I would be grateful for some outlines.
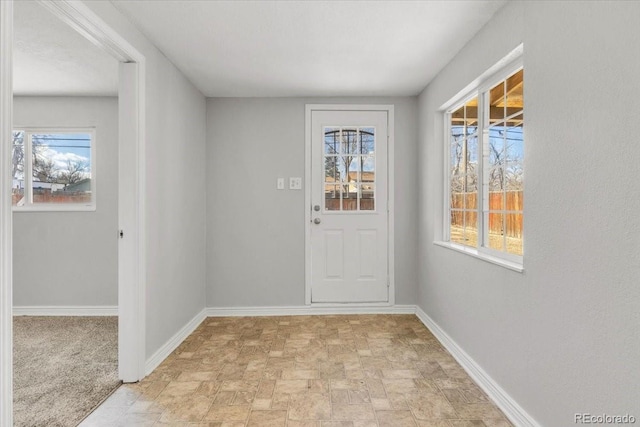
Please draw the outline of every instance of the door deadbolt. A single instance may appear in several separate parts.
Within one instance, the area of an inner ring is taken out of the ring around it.
[[[319,210],[320,212],[320,205],[316,205],[313,207],[314,211],[318,212]]]

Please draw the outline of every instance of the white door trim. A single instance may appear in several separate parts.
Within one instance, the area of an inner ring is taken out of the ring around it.
[[[306,104],[305,109],[305,304],[313,306],[334,306],[338,304],[315,303],[311,302],[312,273],[311,268],[311,232],[312,194],[311,182],[312,148],[311,120],[313,111],[386,111],[388,120],[388,133],[387,156],[388,166],[387,170],[388,200],[388,259],[389,289],[389,302],[381,305],[395,306],[394,241],[394,123],[394,105],[362,104]],[[352,306],[364,305],[368,306],[381,304],[362,303],[364,304],[348,304]]]
[[[144,166],[144,67],[137,63],[128,63],[120,62],[119,67],[119,155],[118,208],[119,237],[118,254],[118,283],[119,341],[118,345],[119,377],[125,382],[134,382],[144,378],[146,359],[145,336],[145,294],[146,278],[145,263]]]
[[[13,366],[12,357],[12,343],[13,339],[12,330],[12,233],[11,179],[0,179],[0,352],[0,426],[13,426],[12,401]],[[0,1],[0,177],[10,177],[8,167],[11,161],[12,100],[12,86],[13,4],[9,1]]]
[[[144,192],[145,188],[145,57],[81,1],[77,0],[38,0],[41,4],[67,24],[120,62],[119,91],[119,228],[125,235],[119,242],[118,302],[119,310],[119,377],[125,382],[135,382],[145,377],[145,293],[146,277]]]

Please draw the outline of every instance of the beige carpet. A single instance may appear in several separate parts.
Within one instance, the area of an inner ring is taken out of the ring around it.
[[[97,405],[120,385],[117,374],[117,317],[26,317],[14,317],[14,426],[19,427],[61,427],[76,426]]]

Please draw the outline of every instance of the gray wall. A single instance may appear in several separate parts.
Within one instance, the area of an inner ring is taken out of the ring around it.
[[[420,268],[419,306],[433,319],[533,417],[544,426],[572,425],[575,412],[640,415],[638,388],[640,381],[640,340],[638,335],[640,306],[640,222],[636,221],[640,206],[637,188],[640,152],[636,129],[640,128],[640,49],[639,2],[548,2],[509,2],[420,95],[420,232]],[[520,43],[524,41],[525,87],[525,225],[524,274],[520,274],[432,244],[441,237],[443,156],[442,123],[439,107]]]
[[[15,97],[14,102],[14,125],[26,127],[95,127],[96,158],[94,163],[96,171],[96,210],[91,212],[34,212],[16,211],[13,215],[13,291],[15,306],[117,306],[117,271],[118,177],[118,100],[114,97]]]
[[[145,202],[147,270],[146,293],[146,351],[147,359],[205,307],[205,137],[206,105],[204,97],[164,55],[147,40],[110,2],[101,1],[84,3],[146,57],[146,185]]]
[[[207,100],[207,305],[211,307],[236,307],[295,306],[304,305],[304,270],[305,204],[304,191],[288,190],[288,176],[305,177],[305,103],[362,103],[395,105],[395,244],[396,304],[414,304],[417,294],[417,98],[238,98],[211,98]],[[276,177],[286,177],[286,191],[276,191]]]

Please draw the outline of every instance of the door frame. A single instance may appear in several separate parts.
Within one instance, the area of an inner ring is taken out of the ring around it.
[[[118,248],[119,366],[119,378],[126,382],[136,382],[144,377],[145,353],[145,287],[146,283],[145,254],[145,207],[144,203],[145,177],[145,57],[80,0],[39,0],[40,4],[92,42],[122,63],[130,63],[128,67],[121,66],[121,77],[125,67],[126,85],[120,84],[119,89],[119,228],[125,230],[125,238],[120,239]],[[11,188],[10,180],[0,179],[0,272],[0,425],[12,425],[13,412],[12,311],[12,211],[10,200]],[[8,160],[11,154],[12,105],[13,101],[12,73],[13,29],[13,0],[2,0],[0,7],[0,176],[8,176]],[[127,107],[128,114],[123,114],[123,105]],[[115,239],[118,230],[113,230]]]
[[[145,338],[145,293],[146,279],[145,230],[145,206],[144,201],[145,179],[145,113],[146,63],[144,55],[134,47],[82,2],[78,0],[37,0],[46,8],[65,23],[120,62],[119,70],[118,109],[119,128],[118,197],[118,229],[113,232],[120,236],[118,247],[118,311],[119,315],[118,354],[119,378],[125,382],[135,382],[144,378],[146,357]]]
[[[305,109],[305,304],[309,306],[338,306],[342,307],[383,306],[395,306],[394,239],[394,122],[394,105],[386,104],[306,104]],[[381,303],[312,303],[311,298],[312,276],[312,249],[311,245],[312,219],[312,184],[311,180],[312,154],[312,114],[316,111],[387,111],[387,130],[388,134],[387,153],[387,178],[388,210],[387,214],[388,228],[388,249],[389,301]]]
[[[13,376],[13,363],[12,346],[13,342],[12,327],[12,225],[11,184],[9,168],[11,156],[12,104],[13,100],[12,89],[13,13],[13,3],[8,1],[0,1],[0,176],[8,179],[0,179],[0,426],[13,426],[12,408],[13,402],[12,390]]]

